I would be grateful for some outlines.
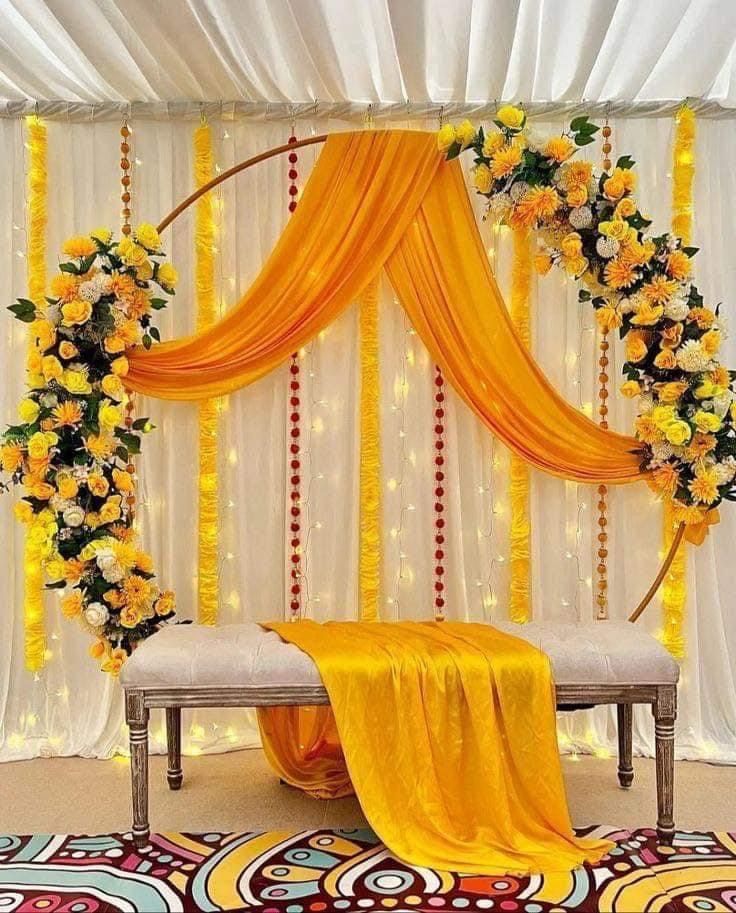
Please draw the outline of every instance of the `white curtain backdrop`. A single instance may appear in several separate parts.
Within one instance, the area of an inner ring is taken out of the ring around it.
[[[88,635],[61,617],[53,594],[47,599],[51,655],[47,668],[34,677],[22,667],[22,533],[12,519],[12,494],[0,500],[0,761],[61,753],[105,758],[126,748],[120,688],[87,657]],[[354,308],[302,352],[305,444],[307,614],[317,619],[357,618],[359,387],[357,316]],[[226,400],[220,426],[222,622],[281,618],[286,604],[287,374],[286,367]],[[381,348],[384,529],[381,606],[384,619],[432,617],[432,364],[385,282],[381,316]],[[479,621],[506,617],[508,589],[508,454],[452,394],[447,408],[447,602],[449,618]],[[736,568],[732,557],[736,512],[725,504],[721,526],[688,559],[687,658],[682,669],[677,745],[679,757],[736,762]],[[140,466],[142,534],[155,559],[161,583],[176,589],[182,618],[196,615],[196,409],[152,400],[142,407],[159,428],[147,438]],[[536,618],[591,620],[596,494],[591,488],[535,474],[533,481],[533,599]],[[118,122],[49,122],[49,263],[66,235],[102,225],[118,226]],[[259,269],[287,218],[287,162],[274,158],[218,190],[218,286],[223,310],[235,302]],[[735,227],[731,212],[736,186],[732,163],[736,122],[703,119],[698,122],[695,242],[703,248],[697,261],[698,281],[707,298],[731,314],[736,300]],[[534,283],[533,350],[557,388],[589,415],[594,408],[597,372],[594,322],[589,306],[578,304],[574,285],[556,272]],[[652,580],[661,555],[661,508],[643,484],[611,492],[611,615],[624,619]],[[133,124],[133,220],[157,221],[192,188],[192,121],[150,119]],[[0,119],[0,156],[6,177],[0,184],[0,266],[6,299],[25,293],[25,154],[22,122]],[[630,152],[639,164],[642,205],[662,231],[669,227],[672,120],[665,118],[614,120],[614,153]],[[197,753],[256,744],[258,734],[248,711],[212,711],[186,716],[185,749]],[[287,139],[289,121],[213,120],[217,166],[222,169]],[[160,319],[163,338],[179,337],[194,327],[192,214],[178,220],[165,243],[183,278],[173,305]],[[22,390],[25,328],[7,314],[0,319],[0,421],[11,422]],[[560,729],[565,750],[610,752],[616,739],[612,715],[604,709],[561,716]],[[508,238],[483,227],[503,287],[507,289],[510,258]],[[635,749],[649,755],[653,749],[652,718],[643,710],[636,716]],[[299,135],[356,127],[338,120],[301,119]],[[612,397],[612,426],[630,432],[633,422],[629,403]],[[655,633],[661,624],[657,600],[639,622]],[[300,184],[306,178],[316,151],[300,149]],[[726,342],[725,362],[736,366],[736,343]],[[437,122],[396,121],[395,125],[434,129]],[[540,129],[561,130],[559,120],[539,123]],[[161,749],[163,730],[156,722],[153,742]]]

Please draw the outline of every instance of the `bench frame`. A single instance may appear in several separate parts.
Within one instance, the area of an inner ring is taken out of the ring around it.
[[[270,685],[232,688],[212,687],[129,687],[125,694],[126,719],[130,733],[133,821],[132,834],[135,845],[140,849],[147,844],[150,836],[148,782],[148,729],[150,708],[166,708],[168,758],[167,779],[171,790],[181,789],[183,777],[181,754],[181,709],[185,708],[297,706],[328,705],[329,699],[324,686]],[[674,789],[674,733],[677,699],[676,684],[568,684],[555,686],[558,710],[569,710],[592,705],[616,704],[618,725],[618,778],[622,788],[629,788],[633,782],[632,749],[632,709],[634,704],[650,704],[655,722],[657,803],[657,834],[662,843],[671,844],[675,831],[673,817]]]

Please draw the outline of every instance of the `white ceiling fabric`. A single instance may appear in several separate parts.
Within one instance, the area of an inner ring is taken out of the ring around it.
[[[405,0],[19,0],[0,0],[0,99],[13,102],[59,100],[97,105],[123,102],[222,101],[284,104],[315,101],[326,103],[474,104],[516,98],[529,103],[617,101],[638,104],[697,98],[736,108],[735,54],[736,4],[731,0]]]

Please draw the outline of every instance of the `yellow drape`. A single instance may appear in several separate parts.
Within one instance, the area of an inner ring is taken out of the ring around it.
[[[29,297],[40,311],[44,311],[47,279],[46,254],[47,204],[47,127],[36,115],[26,118],[28,157],[27,241],[27,273]],[[35,673],[44,667],[47,640],[45,627],[43,590],[44,576],[39,548],[33,545],[26,531],[24,554],[24,648],[26,669]],[[35,351],[35,335],[32,331],[29,337],[29,348],[31,352]]]
[[[676,126],[673,156],[672,221],[672,231],[681,237],[685,245],[690,245],[692,237],[693,207],[692,191],[694,175],[695,112],[684,104],[676,116]],[[685,642],[683,626],[687,596],[687,546],[684,540],[678,549],[662,587],[663,630],[662,641],[675,658],[683,659],[685,651]],[[672,500],[667,500],[664,506],[663,529],[663,543],[665,551],[669,551],[677,526]]]
[[[218,430],[217,399],[210,398],[200,402],[198,412],[199,465],[198,600],[198,621],[203,624],[213,625],[217,622],[218,608],[218,533],[219,529]],[[195,227],[195,280],[197,299],[197,329],[202,330],[212,325],[216,320],[215,263],[214,243],[216,230],[212,207],[212,194],[205,194],[197,203]],[[210,124],[204,123],[199,125],[194,134],[194,159],[195,182],[198,188],[208,182],[214,174],[214,162]]]
[[[281,363],[339,315],[356,298],[384,264],[408,316],[446,378],[493,433],[525,459],[546,472],[584,482],[629,482],[641,477],[635,439],[602,430],[562,398],[549,383],[516,334],[492,274],[457,161],[447,164],[437,152],[434,135],[409,131],[370,131],[330,135],[316,164],[299,205],[263,269],[238,304],[220,322],[193,337],[130,353],[129,388],[157,397],[191,400],[222,394],[251,383]]]
[[[360,400],[360,530],[359,575],[360,618],[365,621],[379,620],[379,606],[381,551],[381,480],[379,342],[378,307],[379,280],[377,276],[365,289],[360,300],[360,359],[361,377]]]
[[[530,471],[527,462],[516,454],[511,455],[509,477],[510,511],[510,545],[509,560],[510,574],[509,597],[509,619],[516,623],[526,623],[531,617],[531,533],[530,506]],[[530,232],[524,229],[514,229],[514,235],[510,311],[512,321],[523,344],[529,349],[531,340],[530,325],[530,298],[532,275],[532,240]]]
[[[548,658],[528,643],[484,624],[440,622],[355,623],[302,621],[267,625],[314,658],[329,696],[345,761],[336,746],[329,709],[267,709],[259,714],[267,752],[289,781],[301,785],[299,771],[308,768],[307,788],[319,795],[331,795],[331,788],[346,789],[346,766],[368,822],[393,853],[412,864],[468,872],[565,872],[585,861],[595,862],[612,846],[605,841],[576,839],[569,821],[556,739],[554,694]]]

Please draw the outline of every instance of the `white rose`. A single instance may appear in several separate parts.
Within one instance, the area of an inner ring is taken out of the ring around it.
[[[687,316],[690,309],[688,302],[679,298],[673,298],[665,307],[664,312],[664,316],[675,321],[683,321]]]
[[[74,504],[63,511],[63,518],[66,525],[70,527],[80,527],[84,521],[85,515],[84,509],[79,505]]]
[[[58,513],[62,513],[71,507],[76,506],[71,500],[62,498],[58,494],[51,497],[49,503],[53,510]]]
[[[87,623],[94,627],[102,627],[108,619],[109,615],[107,608],[101,602],[94,602],[89,605],[84,612],[84,616]]]

